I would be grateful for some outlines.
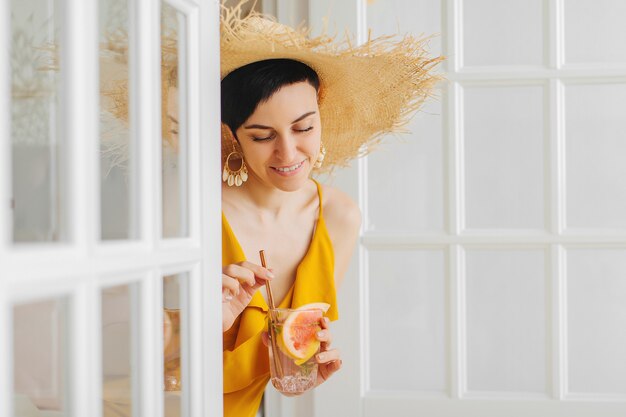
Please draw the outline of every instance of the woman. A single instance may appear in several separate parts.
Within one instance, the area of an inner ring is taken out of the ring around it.
[[[317,385],[321,384],[341,368],[342,360],[338,350],[332,347],[328,322],[337,319],[336,288],[344,277],[355,245],[361,220],[359,209],[345,193],[310,179],[313,172],[344,164],[350,159],[367,151],[367,146],[384,134],[397,130],[430,93],[437,77],[428,73],[441,58],[427,58],[420,43],[408,37],[395,43],[388,40],[372,41],[358,48],[346,47],[340,50],[328,37],[308,38],[304,30],[296,31],[255,14],[241,19],[240,8],[223,10],[221,33],[223,152],[224,162],[222,199],[224,374],[224,410],[227,417],[255,416],[269,377],[268,350],[264,340],[268,305],[263,283],[271,281],[275,301],[282,307],[296,307],[313,302],[327,302],[330,306],[317,337],[321,342],[321,352],[315,357],[319,367]],[[267,252],[268,270],[259,264],[258,250]]]
[[[331,306],[326,319],[336,319],[335,285],[344,277],[357,238],[361,214],[355,203],[343,192],[317,183],[309,177],[321,157],[321,123],[317,98],[319,85],[317,74],[306,65],[292,60],[276,59],[252,63],[229,74],[222,82],[222,118],[231,137],[233,148],[241,152],[248,175],[247,181],[239,187],[224,185],[222,194],[223,220],[223,318],[225,361],[225,415],[253,415],[260,402],[268,378],[267,349],[261,341],[268,299],[262,286],[267,279],[271,281],[275,300],[282,307],[295,307],[312,302],[328,302]],[[341,367],[339,351],[330,347],[331,339],[326,321],[322,321],[324,330],[318,333],[322,352],[315,357],[319,367],[317,384],[322,383]],[[263,268],[254,257],[262,248],[267,252],[271,270]],[[250,338],[241,335],[241,320],[258,325]],[[247,361],[255,362],[250,374],[243,375],[241,371]],[[249,313],[242,318],[241,314],[247,309]]]

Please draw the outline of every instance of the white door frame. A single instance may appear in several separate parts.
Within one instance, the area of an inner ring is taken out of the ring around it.
[[[135,241],[100,242],[99,237],[99,156],[98,1],[65,0],[63,9],[62,62],[66,162],[67,243],[12,245],[11,201],[11,138],[9,134],[11,81],[8,65],[0,65],[0,121],[5,130],[0,139],[0,261],[3,270],[0,279],[0,370],[0,415],[13,416],[12,313],[14,304],[62,296],[68,300],[67,375],[65,410],[73,416],[99,416],[102,410],[100,289],[113,285],[138,284],[138,296],[131,310],[139,330],[133,356],[138,359],[135,404],[138,417],[159,417],[163,416],[162,361],[162,274],[172,272],[189,272],[188,301],[189,320],[183,369],[189,389],[182,394],[188,399],[188,416],[216,416],[222,413],[221,286],[218,273],[221,269],[221,211],[219,67],[219,1],[167,0],[186,16],[188,96],[186,106],[188,110],[190,238],[161,240],[160,161],[161,114],[160,99],[160,1],[135,0],[131,12],[131,38],[135,37],[135,55],[131,56],[133,90],[141,99],[129,100],[136,112],[133,136],[136,142],[138,169],[139,239]],[[1,1],[0,9],[0,46],[9,52],[11,44],[9,1]]]

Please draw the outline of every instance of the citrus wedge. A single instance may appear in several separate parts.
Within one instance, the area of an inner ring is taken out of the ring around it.
[[[310,303],[299,307],[295,310],[308,310],[317,309],[322,310],[323,313],[326,313],[330,307],[330,304],[322,302],[318,302],[314,303]]]
[[[293,359],[296,365],[300,365],[307,361],[318,351],[320,343],[316,336],[316,332],[320,330],[319,321],[322,317],[324,312],[328,310],[329,305],[325,303],[315,303],[300,307],[291,313],[284,322],[279,345],[284,352]]]

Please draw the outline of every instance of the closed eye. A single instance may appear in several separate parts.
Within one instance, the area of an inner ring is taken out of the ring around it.
[[[258,141],[256,142],[263,141],[267,141],[273,139],[275,135],[271,135],[267,137],[260,137],[252,136],[253,141]]]
[[[306,132],[310,131],[315,127],[311,126],[310,127],[303,129],[293,129],[297,132]]]

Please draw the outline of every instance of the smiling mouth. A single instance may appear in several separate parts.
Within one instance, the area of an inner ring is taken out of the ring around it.
[[[271,167],[274,169],[280,172],[289,172],[294,171],[301,167],[305,161],[304,160],[299,163],[295,164],[291,166],[285,167]]]

